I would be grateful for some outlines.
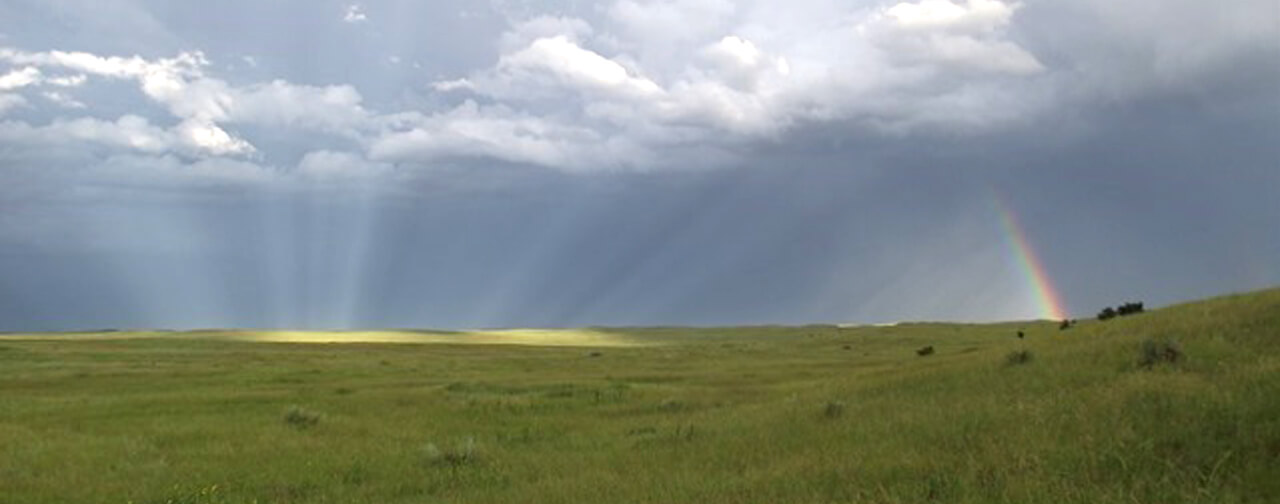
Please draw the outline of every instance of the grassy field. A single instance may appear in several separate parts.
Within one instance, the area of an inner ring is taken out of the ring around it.
[[[490,332],[264,333],[234,332],[0,335],[0,503],[625,503],[916,503],[920,502],[1099,503],[1280,502],[1280,289],[1171,307],[1101,323],[1088,321],[1064,332],[1048,322],[981,325],[923,324],[853,328],[827,326],[702,329],[597,329],[562,332]],[[1183,357],[1176,363],[1140,364],[1143,341],[1177,343]],[[934,346],[934,355],[916,356],[917,347]]]

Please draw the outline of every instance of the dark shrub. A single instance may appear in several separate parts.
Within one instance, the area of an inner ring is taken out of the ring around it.
[[[1097,316],[1098,320],[1103,321],[1108,320],[1117,316],[1116,310],[1110,307],[1105,307]]]
[[[934,348],[931,346],[926,346],[916,350],[917,356],[926,356],[934,354]]]
[[[1119,306],[1116,313],[1121,316],[1125,316],[1144,312],[1144,307],[1142,302],[1128,302]]]

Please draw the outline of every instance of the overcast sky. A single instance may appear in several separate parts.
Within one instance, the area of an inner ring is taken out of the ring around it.
[[[778,323],[1028,319],[1042,312],[1001,223],[1001,205],[1016,215],[1071,316],[1090,317],[1103,306],[1133,299],[1157,305],[1280,284],[1280,4],[1272,0],[907,0],[657,0],[328,1],[0,0],[0,330],[171,327],[474,327]]]

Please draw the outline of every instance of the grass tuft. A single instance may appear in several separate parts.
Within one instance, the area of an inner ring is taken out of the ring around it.
[[[434,443],[428,443],[422,447],[422,456],[425,463],[431,466],[456,468],[476,462],[478,458],[477,446],[474,437],[469,436],[458,442],[442,448]]]
[[[842,402],[836,401],[830,401],[823,408],[823,417],[829,419],[836,419],[843,416],[845,410],[845,406]]]
[[[1185,356],[1179,344],[1174,340],[1159,341],[1148,339],[1142,342],[1139,349],[1139,356],[1138,363],[1141,368],[1149,369],[1159,364],[1176,364],[1185,359]]]
[[[320,413],[307,410],[297,405],[293,405],[288,408],[285,413],[283,419],[286,424],[291,427],[300,430],[308,429],[318,425],[322,417]]]
[[[1006,366],[1014,366],[1026,364],[1033,360],[1033,354],[1027,350],[1022,350],[1018,351],[1013,351],[1006,355],[1005,360]]]

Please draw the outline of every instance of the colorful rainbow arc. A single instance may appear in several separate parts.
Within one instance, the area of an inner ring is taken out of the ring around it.
[[[995,204],[1004,231],[1012,248],[1017,263],[1028,285],[1035,295],[1040,317],[1053,320],[1067,319],[1067,312],[1061,298],[1053,286],[1047,271],[1031,244],[1018,218],[993,190]]]

